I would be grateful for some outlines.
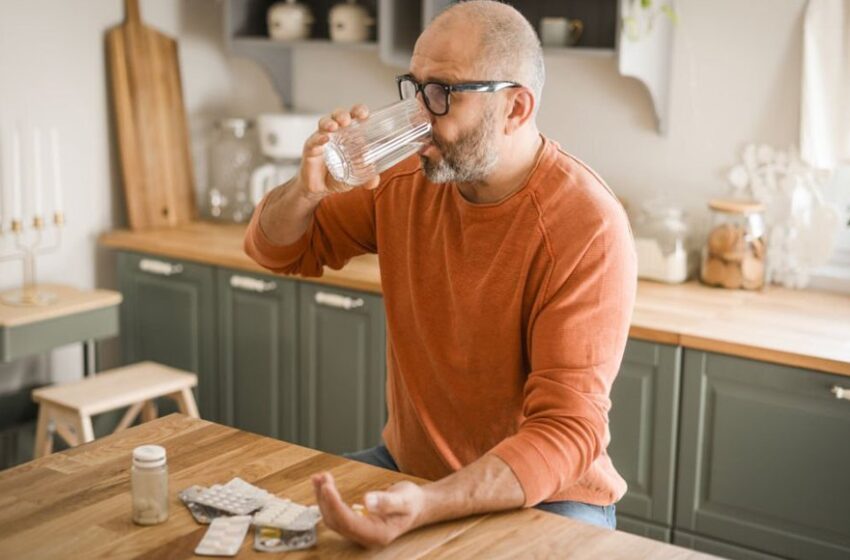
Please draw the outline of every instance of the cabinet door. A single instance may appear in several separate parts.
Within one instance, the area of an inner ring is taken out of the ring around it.
[[[672,531],[669,526],[660,526],[630,517],[626,515],[621,515],[618,508],[616,519],[617,529],[622,531],[656,540],[661,542],[670,543]]]
[[[384,391],[385,369],[385,322],[382,299],[374,295],[304,283],[299,285],[300,311],[299,333],[300,345],[299,360],[300,428],[301,440],[305,445],[331,453],[351,452],[378,444],[386,417]]]
[[[686,532],[676,530],[673,536],[673,544],[690,549],[715,555],[732,560],[780,560],[780,557],[766,554],[756,551],[732,545],[718,541],[690,534]]]
[[[216,368],[215,342],[216,332],[214,273],[212,267],[164,258],[123,252],[118,254],[119,286],[124,298],[121,310],[121,324],[123,356],[126,363],[150,360],[198,374],[198,386],[196,392],[201,418],[218,421],[218,380]],[[177,409],[169,399],[161,399],[161,409],[166,412]]]
[[[850,401],[836,399],[830,389],[836,385],[850,387],[850,378],[687,349],[684,361],[683,398],[676,528],[787,558],[828,560],[850,558]]]
[[[293,442],[297,438],[296,393],[296,340],[297,302],[295,282],[274,277],[219,269],[218,274],[220,345],[221,398],[222,421],[237,428]]]
[[[672,526],[676,444],[680,378],[681,348],[672,346],[629,339],[620,371],[612,389],[612,407],[609,415],[612,438],[608,450],[615,467],[627,481],[629,488],[627,493],[617,505],[618,512],[666,526]]]

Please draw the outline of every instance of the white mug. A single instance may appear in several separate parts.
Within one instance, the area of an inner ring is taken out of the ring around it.
[[[583,31],[583,22],[578,19],[569,19],[562,17],[544,17],[540,19],[539,30],[542,46],[571,46],[576,44],[580,38]]]

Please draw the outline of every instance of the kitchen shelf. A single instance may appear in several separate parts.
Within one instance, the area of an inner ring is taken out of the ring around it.
[[[329,40],[327,18],[328,9],[342,0],[301,0],[311,7],[316,18],[312,39],[291,42],[275,41],[267,37],[266,12],[275,0],[224,0],[224,36],[226,45],[234,55],[250,58],[265,68],[286,107],[291,108],[293,104],[292,82],[293,52],[298,49],[341,49],[364,52],[375,52],[382,63],[395,68],[407,68],[416,40],[420,33],[434,17],[451,4],[454,0],[359,0],[376,18],[375,40],[367,43],[335,43]],[[560,17],[580,19],[584,25],[584,32],[574,47],[543,47],[547,56],[615,57],[620,75],[634,78],[642,83],[651,99],[659,133],[665,134],[669,126],[670,88],[672,61],[673,25],[668,17],[656,17],[653,25],[647,25],[652,12],[633,0],[507,0],[516,8],[538,29],[542,17]],[[620,20],[624,14],[638,22],[638,27],[645,30],[638,39],[627,37]]]
[[[612,48],[575,47],[543,47],[544,55],[563,56],[582,56],[608,58],[615,58],[618,52]]]
[[[231,44],[239,45],[243,47],[250,48],[280,49],[295,48],[310,48],[378,51],[378,44],[374,41],[370,41],[355,43],[335,42],[329,39],[310,39],[290,41],[284,41],[274,40],[267,37],[261,37],[251,36],[241,37],[237,36],[232,39]]]
[[[614,49],[616,45],[618,22],[617,15],[618,11],[617,0],[507,0],[507,3],[514,7],[528,19],[534,29],[539,32],[540,22],[543,17],[556,17],[581,20],[584,30],[574,48]]]

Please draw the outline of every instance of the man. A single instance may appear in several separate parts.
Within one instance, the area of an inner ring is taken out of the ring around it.
[[[388,329],[387,425],[382,435],[386,445],[355,454],[353,458],[435,481],[421,486],[406,482],[364,496],[369,515],[357,516],[341,499],[329,472],[314,476],[313,482],[325,524],[365,546],[382,545],[419,526],[472,514],[532,506],[613,529],[615,504],[627,487],[607,456],[609,395],[624,352],[636,285],[636,263],[627,218],[618,200],[593,171],[539,134],[535,121],[544,75],[541,47],[530,24],[510,6],[484,0],[456,4],[437,17],[416,42],[409,73],[398,80],[401,97],[416,96],[432,114],[433,140],[423,151],[360,188],[344,192],[328,178],[321,154],[329,133],[369,115],[362,105],[321,119],[318,131],[306,142],[299,176],[271,192],[258,207],[245,238],[246,252],[260,264],[276,272],[318,277],[324,267],[341,268],[352,256],[372,252],[379,255]],[[475,88],[458,87],[480,81]]]

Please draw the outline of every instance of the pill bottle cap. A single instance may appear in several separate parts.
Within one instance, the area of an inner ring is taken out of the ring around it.
[[[135,448],[133,452],[133,465],[138,468],[155,468],[166,464],[166,451],[162,446],[154,445],[144,445]]]

